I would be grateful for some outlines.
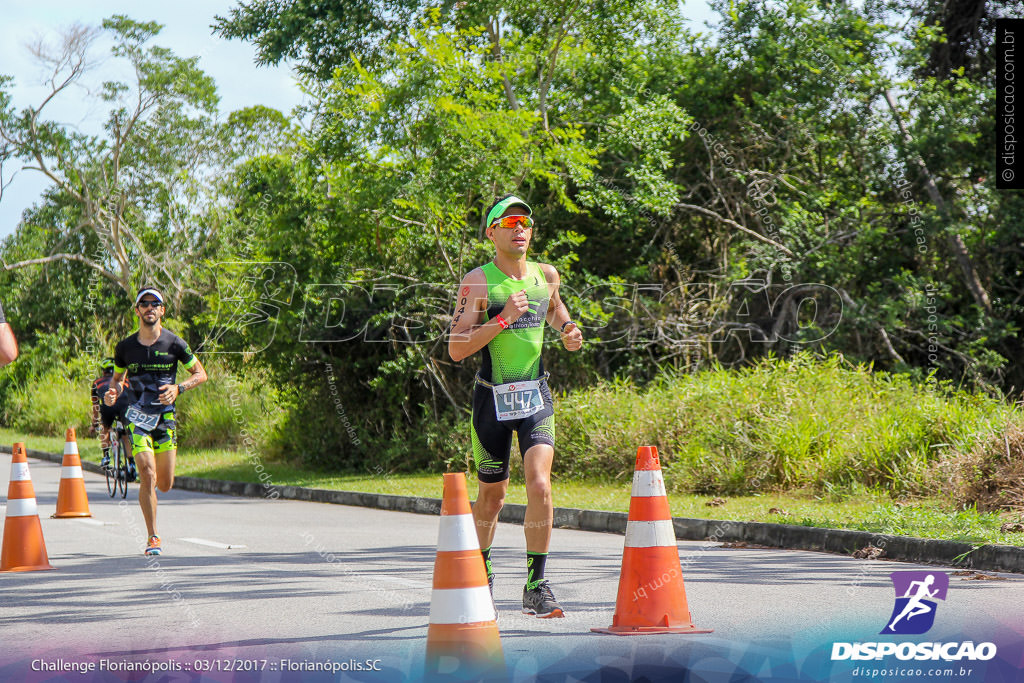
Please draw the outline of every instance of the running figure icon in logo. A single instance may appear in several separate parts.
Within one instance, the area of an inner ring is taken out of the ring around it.
[[[896,596],[895,604],[887,626],[882,630],[880,634],[901,634],[905,635],[922,634],[928,631],[934,623],[937,604],[934,599],[945,600],[949,584],[949,576],[942,572],[911,571],[907,572],[894,572],[890,575],[894,585]]]

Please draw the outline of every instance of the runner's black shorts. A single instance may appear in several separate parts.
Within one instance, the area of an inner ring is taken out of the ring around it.
[[[115,419],[123,419],[124,409],[116,404],[113,406],[108,406],[104,403],[100,402],[100,415],[103,426],[109,430],[112,426]]]
[[[535,414],[525,418],[501,422],[497,420],[492,388],[479,381],[475,383],[472,406],[472,445],[479,481],[486,483],[498,483],[508,479],[513,433],[517,434],[521,458],[533,445],[544,444],[554,447],[554,414],[552,398],[546,379],[541,377],[540,389],[544,402],[544,408]]]

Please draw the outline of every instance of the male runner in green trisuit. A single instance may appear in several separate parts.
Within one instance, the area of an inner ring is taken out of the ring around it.
[[[449,343],[449,354],[457,362],[483,349],[484,353],[473,396],[472,445],[478,472],[479,490],[473,513],[490,585],[493,589],[490,549],[498,516],[508,487],[512,431],[517,432],[523,462],[528,500],[525,518],[528,575],[523,598],[523,612],[544,618],[565,616],[544,576],[553,516],[550,475],[554,451],[554,426],[552,401],[540,357],[545,321],[559,331],[566,350],[575,351],[582,347],[582,333],[571,319],[559,296],[559,276],[553,266],[526,261],[533,225],[530,206],[511,194],[497,201],[488,212],[486,234],[495,246],[495,260],[468,273],[460,283]]]

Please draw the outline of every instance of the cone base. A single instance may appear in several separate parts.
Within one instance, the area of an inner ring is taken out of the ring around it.
[[[50,516],[52,518],[73,518],[92,517],[91,512],[64,512],[62,513],[56,513]]]
[[[453,656],[484,661],[503,660],[503,653],[496,621],[459,624],[430,624],[428,628],[427,641],[427,656]]]
[[[54,570],[57,568],[47,564],[47,565],[20,566],[3,569],[0,569],[0,573],[5,572],[19,572],[43,570]]]
[[[428,681],[476,681],[488,679],[505,680],[505,663],[498,630],[494,622],[478,622],[465,624],[429,624],[426,648],[425,673]]]
[[[671,633],[690,634],[697,634],[712,633],[713,629],[700,629],[696,627],[663,627],[659,626],[641,627],[612,626],[607,628],[590,628],[591,632],[605,634],[617,635],[621,636]]]

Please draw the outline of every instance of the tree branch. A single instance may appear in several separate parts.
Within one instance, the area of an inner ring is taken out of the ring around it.
[[[116,275],[111,273],[98,263],[80,254],[58,253],[45,257],[25,260],[11,264],[2,264],[2,271],[9,271],[25,267],[59,261],[77,261],[85,264],[127,291],[125,286]]]
[[[500,45],[500,29],[497,18],[493,18],[488,21],[487,26],[488,34],[491,41],[491,52],[494,59],[504,67],[505,66]],[[519,110],[520,106],[508,77],[506,70],[502,68],[502,75],[504,90],[511,109],[515,111]]]
[[[950,216],[944,200],[923,158],[912,149],[913,140],[906,128],[898,110],[898,105],[890,89],[885,89],[884,96],[912,160],[918,167],[925,182],[925,187],[932,201],[948,225]],[[982,284],[965,243],[958,233],[950,231],[947,236],[948,242],[961,269],[964,280],[976,303],[990,315],[993,311],[989,296]]]
[[[709,209],[692,204],[682,203],[676,203],[675,207],[687,209],[702,213],[739,230],[757,239],[778,249],[790,257],[795,257],[794,253],[784,245],[760,234],[744,226]]]

